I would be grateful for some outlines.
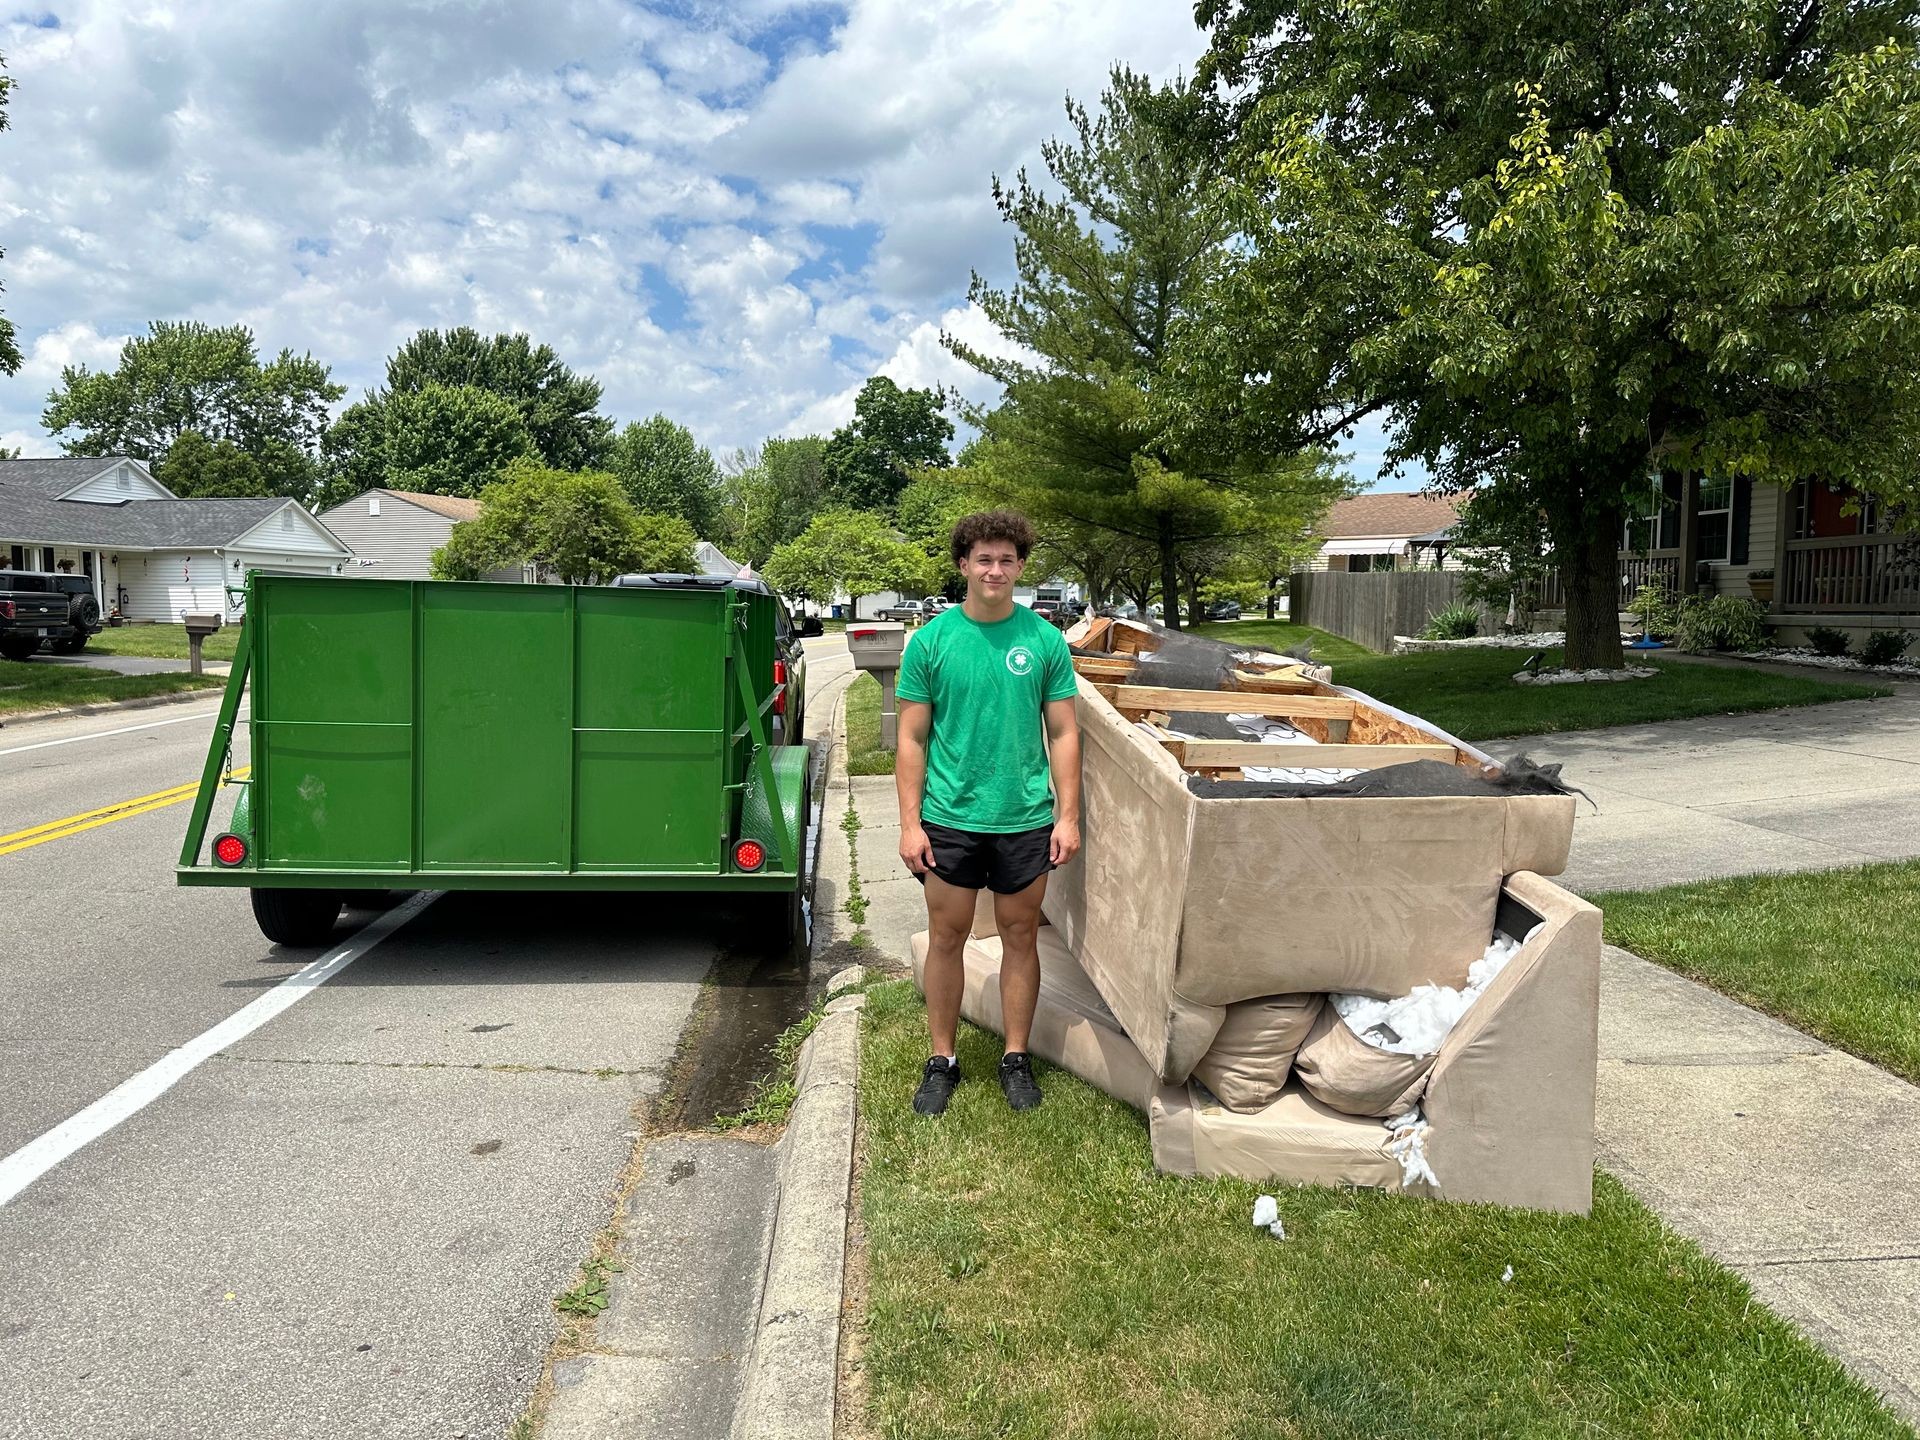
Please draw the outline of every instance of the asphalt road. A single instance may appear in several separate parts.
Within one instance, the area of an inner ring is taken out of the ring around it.
[[[549,897],[444,895],[279,1016],[214,1056],[0,1204],[0,1437],[474,1437],[502,1435],[523,1407],[556,1329],[550,1305],[611,1213],[612,1191],[631,1152],[637,1107],[658,1092],[703,976],[734,931],[719,899],[608,895],[562,906]],[[170,875],[191,802],[81,821],[38,844],[37,827],[170,790],[198,777],[216,706],[197,704],[0,727],[0,1164],[326,952],[272,947],[256,931],[244,891],[176,889]],[[849,664],[838,636],[810,642],[809,733],[824,729]],[[375,912],[349,910],[333,938],[340,945]]]

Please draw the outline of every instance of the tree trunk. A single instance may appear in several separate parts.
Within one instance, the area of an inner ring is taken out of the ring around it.
[[[1180,630],[1179,608],[1180,588],[1174,534],[1173,517],[1167,513],[1159,518],[1158,539],[1163,605],[1163,622],[1168,629]]]
[[[1620,522],[1617,508],[1600,515],[1589,515],[1573,543],[1560,547],[1563,558],[1562,575],[1566,601],[1565,665],[1570,669],[1617,669],[1624,664],[1618,617],[1620,602],[1618,553]]]
[[[1200,591],[1200,581],[1198,576],[1189,576],[1187,583],[1187,622],[1190,627],[1197,626],[1202,623],[1203,619]]]
[[[1270,577],[1267,587],[1265,607],[1266,618],[1270,621],[1277,619],[1277,604],[1279,589],[1279,577]]]

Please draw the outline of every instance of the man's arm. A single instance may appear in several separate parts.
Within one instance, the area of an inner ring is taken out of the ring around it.
[[[1046,702],[1044,710],[1048,739],[1049,764],[1056,801],[1056,815],[1050,845],[1050,859],[1054,865],[1066,864],[1081,849],[1080,826],[1080,746],[1074,698]]]
[[[931,844],[922,826],[921,811],[927,766],[927,743],[931,727],[932,706],[929,702],[898,699],[897,742],[895,773],[901,835],[899,849],[900,856],[914,874],[924,874],[932,868],[934,860]]]

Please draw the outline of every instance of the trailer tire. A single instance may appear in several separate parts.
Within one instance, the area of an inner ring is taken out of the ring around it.
[[[252,907],[257,924],[267,939],[277,944],[304,948],[324,945],[331,937],[341,911],[342,899],[340,892],[328,890],[257,888],[250,891]]]

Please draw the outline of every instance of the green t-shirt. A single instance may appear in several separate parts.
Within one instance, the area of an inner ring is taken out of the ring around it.
[[[1051,824],[1053,813],[1042,709],[1045,702],[1070,698],[1077,692],[1070,651],[1060,632],[1026,606],[1017,605],[1007,619],[983,624],[970,619],[959,605],[946,610],[914,633],[906,646],[895,688],[899,699],[931,703],[932,713],[922,819],[975,833],[1018,833]]]

